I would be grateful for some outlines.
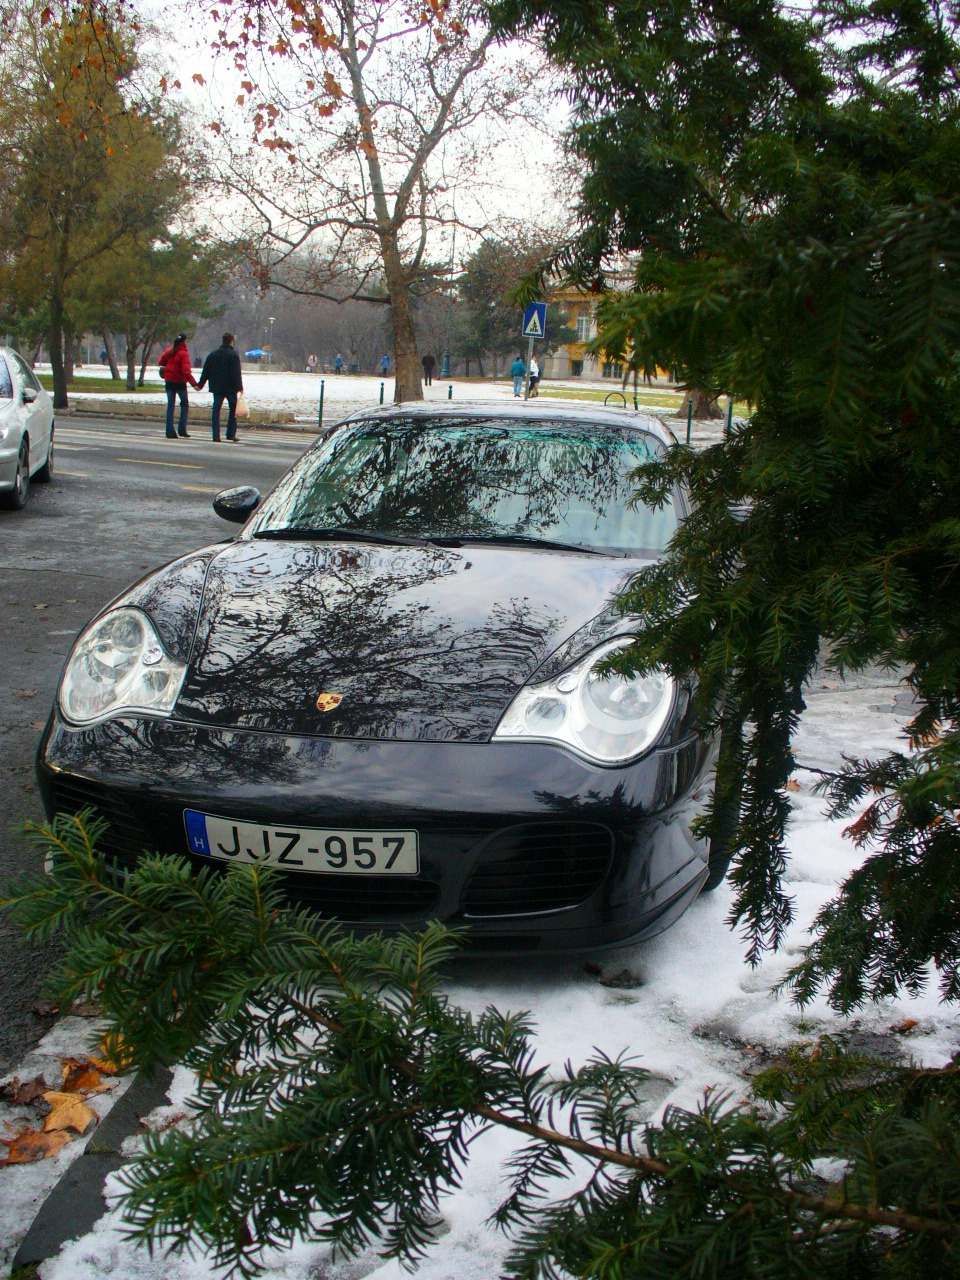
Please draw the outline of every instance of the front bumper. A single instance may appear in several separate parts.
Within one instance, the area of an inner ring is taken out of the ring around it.
[[[183,818],[185,808],[268,825],[418,830],[421,872],[415,876],[339,875],[282,872],[289,899],[360,930],[416,928],[433,919],[468,928],[468,947],[495,952],[558,952],[632,943],[662,930],[694,899],[706,875],[706,843],[693,837],[690,826],[710,795],[714,751],[697,737],[657,751],[625,769],[594,768],[563,750],[538,744],[469,744],[350,740],[215,729],[174,720],[117,719],[79,732],[52,715],[38,753],[38,779],[48,817],[92,805],[111,825],[101,846],[110,856],[131,866],[143,851],[182,855],[198,866],[211,861],[188,850]]]

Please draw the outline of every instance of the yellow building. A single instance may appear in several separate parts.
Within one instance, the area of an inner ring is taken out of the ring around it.
[[[597,336],[596,309],[600,295],[588,294],[576,289],[568,288],[551,291],[548,300],[566,312],[566,327],[576,330],[576,339],[561,345],[548,354],[536,354],[543,377],[553,379],[566,379],[581,378],[592,381],[607,379],[616,382],[623,382],[624,366],[622,362],[602,359],[587,350],[587,345]],[[668,378],[666,372],[658,369],[658,377]]]

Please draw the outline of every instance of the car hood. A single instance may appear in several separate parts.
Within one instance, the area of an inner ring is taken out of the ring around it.
[[[175,714],[191,720],[231,727],[357,738],[487,742],[515,692],[561,647],[567,661],[626,625],[611,604],[643,562],[595,555],[475,545],[458,549],[243,541],[171,565],[164,578],[154,579],[126,599],[150,611],[170,648],[190,661]],[[187,616],[193,624],[187,646]]]

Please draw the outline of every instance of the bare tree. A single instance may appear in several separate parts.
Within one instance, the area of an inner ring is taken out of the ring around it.
[[[438,287],[453,228],[466,222],[453,211],[457,182],[472,180],[499,142],[528,128],[537,104],[531,89],[536,70],[531,50],[499,48],[467,0],[410,5],[404,0],[329,0],[321,5],[292,0],[248,0],[231,14],[219,38],[241,71],[241,99],[259,145],[242,146],[223,128],[222,178],[247,202],[246,233],[255,247],[262,283],[297,293],[337,300],[357,299],[390,308],[398,401],[423,397],[413,311],[415,297]]]

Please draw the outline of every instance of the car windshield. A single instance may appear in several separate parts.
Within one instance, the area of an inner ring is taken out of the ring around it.
[[[368,420],[343,427],[306,454],[282,480],[254,516],[246,532],[253,537],[375,536],[379,539],[428,539],[454,543],[482,541],[558,546],[654,556],[664,549],[678,524],[674,504],[669,500],[658,509],[631,505],[636,486],[634,473],[661,449],[655,437],[635,428],[581,423],[460,418]]]

